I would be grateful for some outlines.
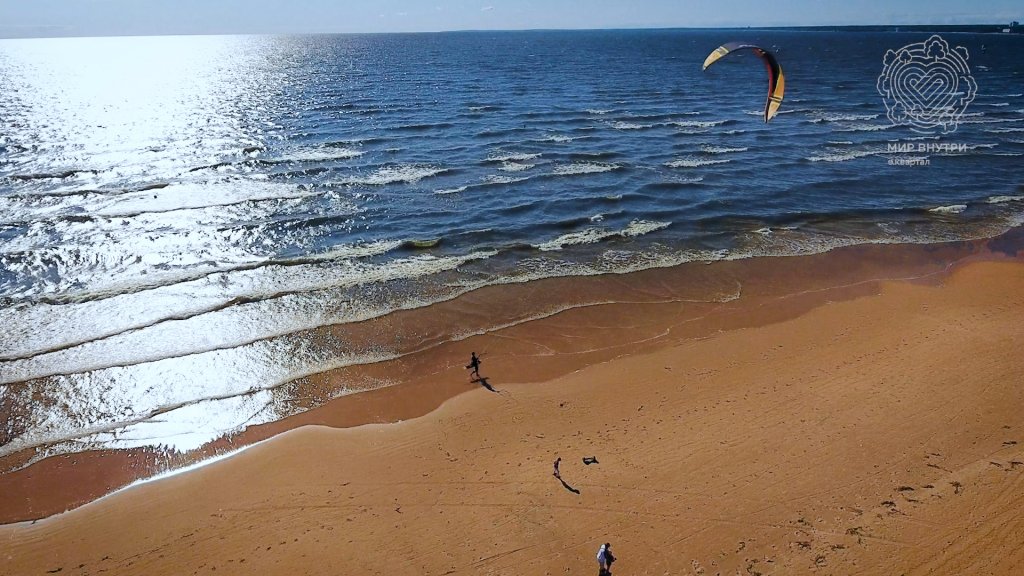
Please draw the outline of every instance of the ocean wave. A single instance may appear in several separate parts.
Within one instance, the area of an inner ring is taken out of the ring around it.
[[[80,169],[74,169],[57,172],[23,174],[15,174],[7,177],[13,180],[20,181],[44,180],[53,179],[57,179],[62,180],[71,178],[81,174],[89,174],[94,175],[98,173],[98,170]]]
[[[312,162],[353,159],[362,156],[363,152],[356,149],[324,147],[311,149],[295,151],[287,155],[273,160],[279,162]]]
[[[340,184],[374,186],[380,186],[398,183],[414,184],[423,179],[448,172],[448,169],[429,165],[394,165],[381,167],[367,176],[354,178],[342,182]]]
[[[812,122],[849,122],[873,120],[878,118],[881,114],[855,114],[833,113],[825,112],[812,114]]]
[[[592,244],[614,237],[628,238],[641,236],[671,226],[672,222],[662,222],[638,220],[632,220],[624,230],[611,230],[596,228],[590,228],[562,235],[553,240],[533,246],[542,251],[553,251],[560,250],[566,246]]]
[[[504,162],[501,167],[497,168],[501,171],[506,172],[518,172],[528,170],[534,167],[534,164],[523,163],[517,162]]]
[[[142,191],[135,193],[120,195],[110,199],[107,205],[92,205],[91,210],[92,215],[108,218],[132,218],[147,214],[157,214],[187,210],[198,210],[206,208],[218,208],[252,203],[282,200],[294,200],[321,195],[322,191],[303,186],[251,180],[227,180],[173,185],[167,188],[168,193],[153,195]]]
[[[999,196],[995,196],[989,197],[986,201],[986,203],[991,204],[998,204],[1010,202],[1024,201],[1024,195],[1003,195]]]
[[[959,214],[963,212],[967,209],[967,204],[957,204],[955,205],[941,206],[929,209],[928,212],[940,214]]]
[[[969,118],[967,119],[961,119],[958,124],[995,124],[1018,123],[1024,121],[1024,118],[993,118],[975,119]]]
[[[642,124],[624,121],[616,121],[609,124],[614,130],[640,130],[649,129],[658,125],[656,124]]]
[[[551,134],[546,136],[542,140],[544,141],[558,143],[567,143],[572,142],[575,138],[566,135],[560,134]]]
[[[484,183],[479,185],[503,185],[512,184],[529,180],[529,177],[516,177],[500,175],[489,175],[484,178]]]
[[[622,165],[607,163],[585,162],[574,162],[574,163],[555,166],[552,172],[553,175],[559,176],[580,175],[602,173],[608,172],[620,169]]]
[[[440,195],[444,195],[457,194],[465,191],[470,188],[467,184],[456,188],[435,190],[434,194]]]
[[[835,141],[831,140],[826,142],[830,145],[837,146],[852,145],[855,143],[854,142],[846,140],[839,141]]]
[[[985,129],[984,131],[988,133],[997,134],[1020,133],[1024,132],[1024,127],[1014,127],[1004,128],[1000,127],[1000,128]]]
[[[892,124],[860,124],[856,125],[851,125],[838,128],[833,128],[832,132],[841,132],[845,133],[852,132],[872,132],[892,129],[895,126]]]
[[[706,145],[701,147],[702,152],[710,154],[723,154],[744,152],[750,149],[747,147],[731,147],[710,145]]]
[[[806,157],[806,160],[813,162],[843,162],[869,156],[879,155],[884,153],[884,151],[878,150],[857,150],[853,151],[830,153],[822,155]]]
[[[614,111],[613,109],[587,109],[586,112],[590,114],[597,115],[605,115]]]
[[[664,166],[671,168],[692,168],[720,164],[725,164],[732,161],[729,159],[712,159],[692,157],[686,157],[673,160],[664,164]]]
[[[724,125],[733,121],[726,119],[725,120],[703,121],[678,121],[672,122],[669,124],[682,128],[709,128]]]
[[[286,316],[269,315],[278,325],[262,327],[260,333],[238,332],[229,337],[224,335],[215,342],[191,342],[180,337],[183,328],[195,323],[205,325],[211,319],[194,317],[176,322],[160,322],[153,325],[153,338],[140,341],[139,335],[130,333],[87,342],[72,349],[41,354],[0,366],[0,384],[63,374],[71,374],[152,363],[181,357],[232,349],[263,341],[299,330],[321,326],[322,318],[291,319]],[[238,305],[263,306],[288,296],[327,290],[342,290],[397,281],[410,281],[453,270],[472,261],[490,258],[498,252],[491,250],[483,250],[460,256],[438,256],[431,254],[418,254],[381,263],[354,261],[348,266],[285,267],[277,270],[254,269],[245,281],[246,293],[227,300],[220,310],[238,314]],[[340,321],[353,321],[351,317]]]
[[[286,269],[300,266],[366,258],[383,254],[401,246],[402,241],[379,241],[375,242],[338,246],[322,252],[290,257],[279,257],[237,262],[226,265],[213,263],[186,269],[161,270],[155,269],[144,276],[127,277],[110,282],[96,283],[87,290],[68,290],[80,284],[77,278],[71,278],[54,286],[42,286],[42,288],[57,288],[57,292],[26,294],[18,297],[49,305],[77,304],[103,300],[114,297],[157,290],[209,279],[215,277],[226,278],[228,274],[243,274],[276,267]],[[1,256],[9,270],[37,267],[48,268],[53,264],[43,259],[39,251],[34,251],[23,258],[19,253],[9,253]],[[64,251],[53,257],[65,262],[84,257],[90,257]],[[25,260],[21,266],[12,263],[18,260]]]
[[[505,153],[501,154],[490,155],[486,160],[488,162],[498,163],[511,162],[520,162],[532,160],[540,157],[541,153]]]

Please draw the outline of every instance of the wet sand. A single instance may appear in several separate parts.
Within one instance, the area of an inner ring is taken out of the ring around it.
[[[612,304],[584,306],[404,357],[401,362],[361,369],[360,378],[400,377],[398,386],[354,395],[234,439],[237,444],[273,437],[230,458],[178,476],[138,486],[46,520],[0,527],[0,573],[21,574],[251,574],[556,574],[594,570],[597,545],[610,540],[619,559],[616,574],[851,574],[1014,574],[1024,560],[1024,413],[1024,354],[1024,264],[988,244],[935,247],[867,247],[845,253],[735,264],[734,276],[743,278],[743,298],[695,303],[676,296],[679,271],[577,281],[573,295],[619,287]],[[484,353],[483,373],[495,392],[468,381],[463,365],[470,349]],[[300,384],[311,388],[356,378],[339,370]],[[72,470],[103,469],[103,457],[80,454]],[[474,294],[482,309],[507,291]],[[553,460],[560,455],[563,485],[551,475]],[[2,503],[6,510],[22,501],[16,494]],[[542,290],[557,301],[556,282]],[[584,466],[584,456],[597,456],[598,464]]]

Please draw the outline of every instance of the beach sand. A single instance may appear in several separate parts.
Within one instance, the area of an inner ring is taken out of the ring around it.
[[[651,301],[585,306],[462,341],[401,366],[417,377],[394,388],[353,395],[295,418],[284,428],[265,427],[257,435],[271,439],[197,470],[133,487],[50,519],[0,526],[0,574],[571,574],[596,573],[596,548],[607,540],[618,557],[614,574],[1017,574],[1024,563],[1024,321],[1024,265],[1017,258],[962,263],[946,276],[936,263],[920,269],[915,281],[864,282],[776,294],[750,294],[744,306]],[[482,370],[495,392],[469,382],[462,367],[470,350],[487,351]],[[551,475],[554,458],[561,457],[562,484]],[[402,422],[333,428],[337,426],[398,419]]]

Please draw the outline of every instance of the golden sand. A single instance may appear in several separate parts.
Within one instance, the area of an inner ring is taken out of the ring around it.
[[[483,363],[496,392],[476,387],[428,413],[397,424],[372,424],[347,429],[307,426],[284,433],[228,459],[164,480],[147,483],[47,520],[0,527],[0,574],[385,574],[596,574],[595,552],[603,541],[613,542],[616,574],[1017,574],[1024,563],[1024,321],[1024,266],[1018,262],[980,262],[959,267],[941,286],[889,281],[857,298],[820,305],[789,319],[684,338],[695,317],[672,314],[678,303],[591,306],[465,341],[465,349],[503,349]],[[615,349],[615,326],[629,332],[643,326],[659,344]],[[568,362],[565,374],[541,381],[525,377],[531,364]],[[608,331],[611,335],[574,348],[574,335]],[[571,491],[552,476],[552,461],[560,455],[562,477]],[[581,354],[594,358],[578,370],[572,360]],[[596,456],[599,464],[583,465],[584,456]]]

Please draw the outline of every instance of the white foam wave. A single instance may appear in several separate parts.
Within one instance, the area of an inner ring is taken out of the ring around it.
[[[416,165],[396,165],[382,167],[367,176],[355,178],[346,181],[343,183],[356,185],[379,186],[397,183],[414,184],[425,178],[448,172],[447,169],[434,166]]]
[[[572,137],[560,134],[552,134],[547,136],[542,140],[545,141],[559,143],[566,143],[571,142],[575,139]]]
[[[511,153],[497,154],[492,154],[487,159],[488,162],[520,162],[535,159],[540,157],[541,153],[525,153],[509,152]]]
[[[1017,195],[1013,196],[992,196],[985,201],[990,204],[998,204],[1003,203],[1020,201],[1024,201],[1024,195]]]
[[[636,237],[669,227],[673,223],[669,222],[648,221],[640,220],[633,220],[620,234],[625,237]]]
[[[610,109],[587,109],[586,112],[590,114],[597,115],[605,115],[614,111]]]
[[[831,153],[817,156],[812,156],[805,158],[809,161],[814,162],[843,162],[853,160],[858,158],[876,155],[883,153],[877,150],[857,150],[855,151]]]
[[[640,130],[652,128],[656,126],[656,124],[641,124],[623,121],[617,121],[610,124],[613,129],[620,130]]]
[[[321,192],[300,186],[258,181],[235,179],[221,181],[214,181],[174,184],[164,189],[169,193],[154,194],[148,190],[105,198],[98,203],[90,206],[90,213],[109,217],[128,216],[146,213],[169,212],[179,210],[198,209],[232,205],[244,202],[255,202],[269,200],[296,199],[315,196]]]
[[[518,178],[509,176],[497,175],[489,175],[485,178],[485,182],[489,184],[511,184],[520,182],[525,181],[529,179],[528,177],[520,177]]]
[[[846,140],[834,141],[830,141],[826,142],[831,145],[837,145],[835,146],[846,145],[851,145],[854,143],[851,141]]]
[[[691,157],[686,157],[673,160],[664,164],[666,167],[673,168],[691,168],[712,165],[730,163],[731,159],[710,159]]]
[[[957,205],[941,206],[927,210],[932,213],[945,214],[959,214],[963,212],[967,209],[967,204],[955,204]]]
[[[666,228],[671,225],[671,222],[662,222],[638,220],[633,220],[624,230],[612,230],[592,228],[566,234],[555,239],[535,246],[542,251],[551,251],[560,250],[566,246],[592,244],[616,236],[626,238],[636,237]]]
[[[839,128],[834,128],[832,132],[870,132],[886,130],[893,128],[893,124],[857,124]]]
[[[504,162],[502,166],[498,169],[501,171],[508,172],[519,172],[531,169],[536,165],[532,164],[515,162]]]
[[[587,162],[576,162],[569,164],[556,166],[551,174],[560,176],[573,175],[578,175],[602,173],[616,170],[622,167],[618,164],[611,164]]]
[[[962,124],[995,124],[1016,123],[1024,121],[1022,118],[996,118],[974,119],[961,119],[959,123]]]
[[[670,123],[673,125],[682,128],[709,128],[725,124],[729,120],[718,120],[714,121],[677,121]]]
[[[455,188],[447,189],[435,190],[434,194],[440,195],[444,195],[457,194],[465,191],[470,187],[466,186],[463,186]]]
[[[704,152],[710,154],[723,154],[744,152],[749,150],[749,147],[730,147],[709,145],[705,145],[700,149]]]
[[[402,241],[388,241],[382,240],[364,244],[358,244],[342,246],[337,246],[325,252],[307,257],[307,261],[330,261],[347,260],[365,258],[387,253],[401,246]]]
[[[280,159],[284,161],[306,161],[310,162],[351,159],[362,156],[364,153],[358,150],[342,148],[313,148],[315,149],[299,150]]]

